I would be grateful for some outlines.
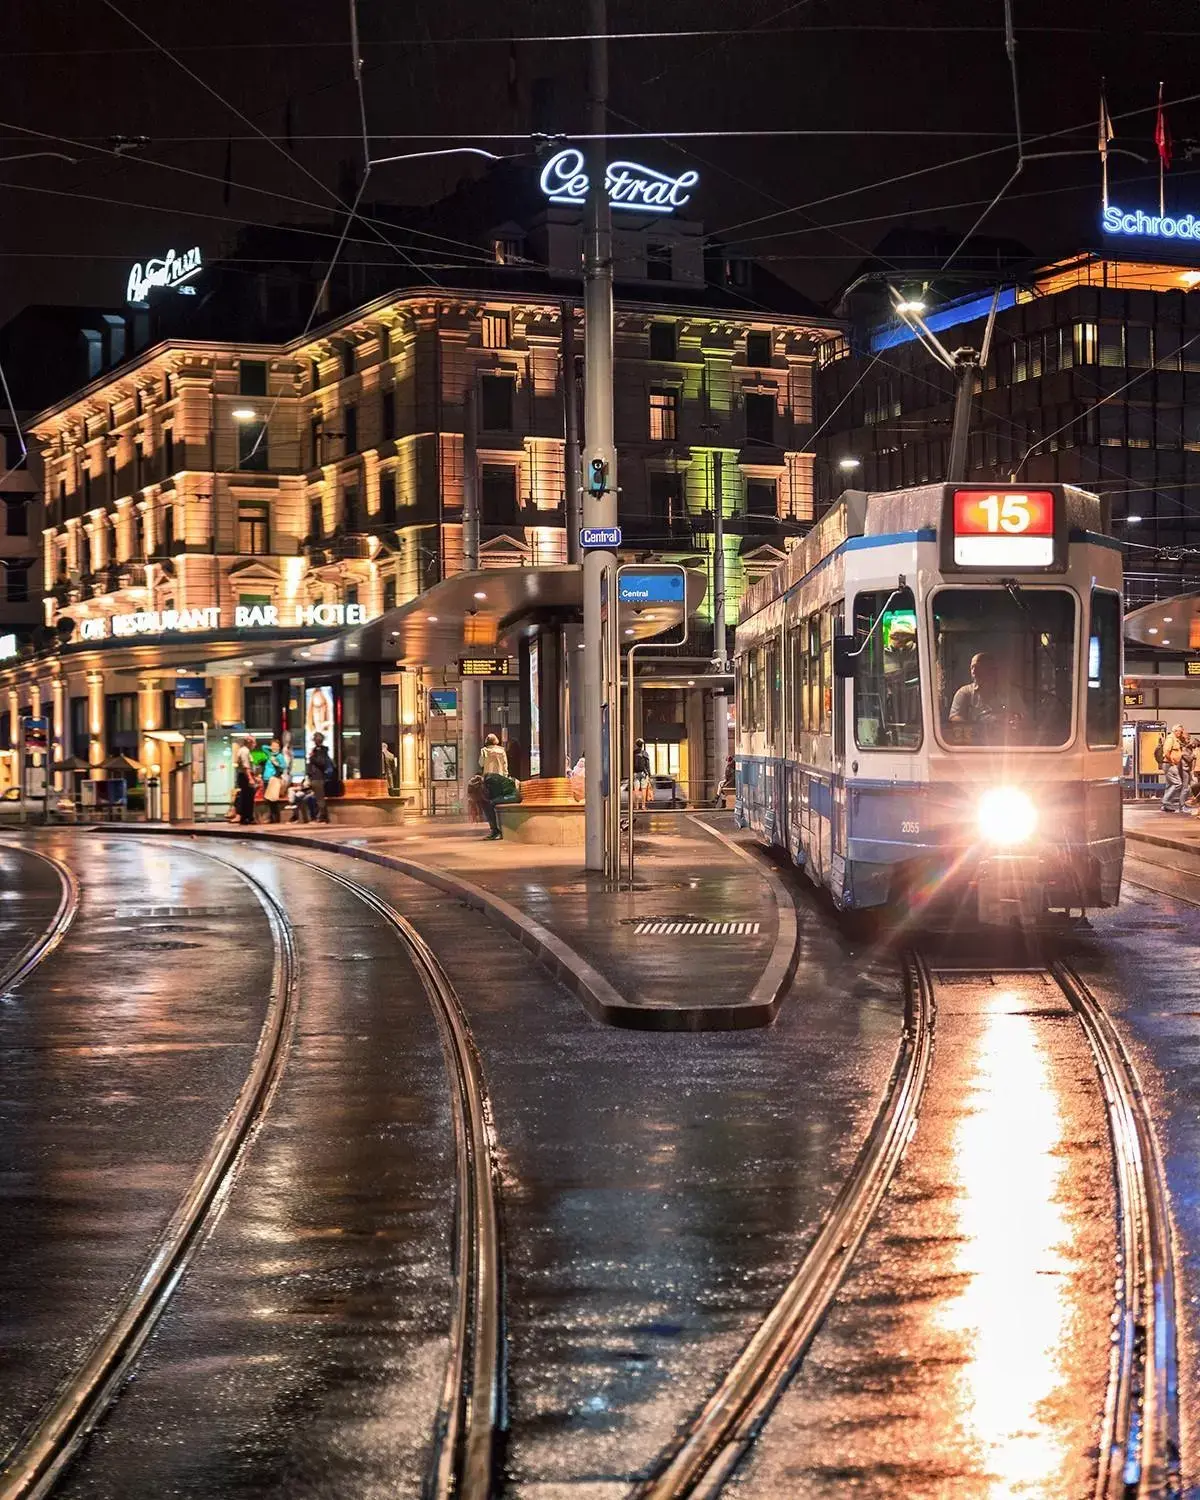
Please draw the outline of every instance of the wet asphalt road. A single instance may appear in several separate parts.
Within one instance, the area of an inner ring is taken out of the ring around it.
[[[433,944],[465,1002],[488,1076],[499,1143],[507,1241],[511,1432],[505,1462],[508,1494],[539,1497],[624,1495],[702,1402],[789,1277],[848,1169],[888,1078],[901,1018],[894,960],[858,953],[803,896],[801,984],[773,1030],[688,1036],[601,1028],[509,937],[428,886],[336,855],[318,856],[396,903]],[[444,1068],[432,1015],[396,939],[349,894],[273,849],[220,847],[279,892],[296,925],[301,997],[296,1038],[280,1089],[217,1226],[114,1411],[61,1491],[71,1497],[416,1494],[444,1366],[453,1150]],[[1094,1063],[1065,1001],[1035,976],[1007,973],[986,984],[943,974],[934,1066],[918,1133],[833,1311],[730,1492],[751,1495],[1071,1496],[1088,1494],[1105,1378],[1114,1253],[1110,1151]],[[0,1410],[43,1398],[47,1369],[62,1371],[170,1208],[237,1084],[262,1017],[271,942],[237,877],[192,848],[63,836],[45,845],[80,871],[86,894],[76,931],[6,1008],[5,1156],[0,1318],[17,1332],[0,1365]],[[1178,1241],[1186,1458],[1195,1451],[1196,1318],[1200,1265],[1200,979],[1193,976],[1200,910],[1132,888],[1119,912],[1098,915],[1070,956],[1132,1036],[1167,1155]],[[176,923],[198,947],[180,964]]]
[[[628,1033],[600,1027],[506,935],[426,886],[334,856],[332,860],[394,901],[433,943],[466,1003],[491,1086],[499,1142],[507,1240],[512,1434],[505,1461],[511,1494],[623,1495],[704,1397],[788,1276],[850,1164],[892,1065],[901,1012],[894,965],[859,965],[815,912],[806,926],[803,993],[773,1031],[693,1036]],[[432,1019],[393,936],[329,881],[271,851],[222,848],[282,894],[295,923],[301,975],[297,1036],[280,1088],[215,1230],[143,1356],[137,1375],[61,1490],[69,1496],[415,1494],[443,1368],[447,1315],[452,1141],[443,1066]],[[197,868],[204,855],[111,839],[121,858]],[[270,959],[264,927],[235,949]],[[141,956],[147,984],[161,992],[165,977]],[[87,1244],[65,1245],[62,1257],[87,1257]]]
[[[0,1450],[8,1446],[74,1364],[167,1219],[241,1084],[260,1029],[271,966],[271,945],[263,913],[239,876],[193,851],[172,852],[127,841],[65,838],[38,844],[69,863],[83,883],[80,910],[67,940],[13,993],[0,998],[0,1320]]]
[[[29,948],[54,918],[61,896],[62,884],[52,866],[12,841],[0,839],[0,974],[8,969],[10,964]]]

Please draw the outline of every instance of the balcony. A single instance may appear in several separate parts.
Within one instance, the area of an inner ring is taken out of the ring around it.
[[[312,567],[326,566],[347,561],[368,561],[372,555],[372,537],[360,532],[336,534],[320,539],[310,536],[305,538],[301,544],[303,552]]]

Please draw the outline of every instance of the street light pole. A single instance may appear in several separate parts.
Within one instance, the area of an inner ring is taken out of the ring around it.
[[[471,573],[479,568],[480,521],[477,466],[476,416],[472,389],[468,390],[463,397],[463,570]],[[459,769],[462,804],[467,802],[466,786],[479,769],[481,729],[482,683],[476,678],[463,677],[461,681],[461,724],[462,764]]]
[[[585,376],[585,444],[583,518],[587,527],[614,527],[618,520],[616,454],[613,439],[613,302],[611,218],[606,182],[606,142],[608,74],[606,0],[590,0],[589,104],[588,187],[584,238]],[[584,557],[584,740],[585,762],[585,863],[588,870],[605,870],[610,852],[615,863],[615,845],[609,849],[601,782],[602,765],[609,758],[610,798],[619,802],[620,765],[612,763],[611,747],[619,719],[616,700],[617,666],[615,658],[615,551],[589,548]],[[608,642],[603,641],[606,625],[601,593],[607,589]]]
[[[954,351],[955,400],[947,476],[947,482],[958,484],[966,480],[968,468],[968,447],[975,378],[981,362],[979,352],[972,348],[964,347]]]
[[[723,675],[728,670],[726,639],[726,588],[723,513],[723,453],[714,449],[712,457],[713,503],[713,536],[714,670]],[[728,752],[728,714],[725,689],[722,685],[712,693],[713,732],[712,736],[714,788],[723,781]]]

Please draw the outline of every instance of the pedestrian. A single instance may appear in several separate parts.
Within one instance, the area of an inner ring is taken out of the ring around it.
[[[261,772],[264,779],[264,800],[268,809],[271,824],[279,824],[289,784],[288,766],[278,738],[272,738]]]
[[[253,754],[256,744],[255,736],[246,734],[235,751],[235,772],[236,794],[235,804],[239,822],[240,826],[252,826],[254,822],[255,775]]]
[[[481,801],[492,830],[488,837],[493,840],[503,839],[502,827],[496,808],[502,804],[520,803],[521,799],[521,790],[518,784],[506,774],[486,773],[482,777],[482,788]]]
[[[481,773],[485,776],[495,775],[509,777],[508,759],[504,748],[500,743],[495,733],[488,734],[480,752],[479,763]]]
[[[468,799],[475,814],[480,815],[487,821],[489,828],[488,840],[495,840],[503,837],[495,804],[488,793],[485,777],[481,774],[469,779],[467,786]]]
[[[307,773],[316,807],[316,821],[328,824],[329,820],[326,798],[327,787],[335,778],[335,772],[331,756],[325,746],[324,735],[319,732],[313,735],[313,747],[307,760]]]
[[[1189,739],[1182,725],[1176,724],[1165,738],[1162,745],[1162,768],[1165,784],[1161,807],[1164,813],[1182,812],[1185,786],[1183,765],[1185,752],[1189,745]]]
[[[632,806],[634,810],[645,810],[649,794],[651,775],[650,759],[643,739],[639,738],[635,744],[632,768]]]

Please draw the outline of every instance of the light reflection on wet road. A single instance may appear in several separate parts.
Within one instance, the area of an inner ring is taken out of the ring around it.
[[[915,1140],[830,1316],[730,1492],[750,1497],[863,1495],[980,1500],[1016,1496],[1055,1500],[1088,1494],[1106,1382],[1113,1257],[1111,1157],[1094,1067],[1082,1031],[1053,983],[1036,975],[999,976],[994,985],[976,976],[937,975],[938,1012],[935,1057]]]

